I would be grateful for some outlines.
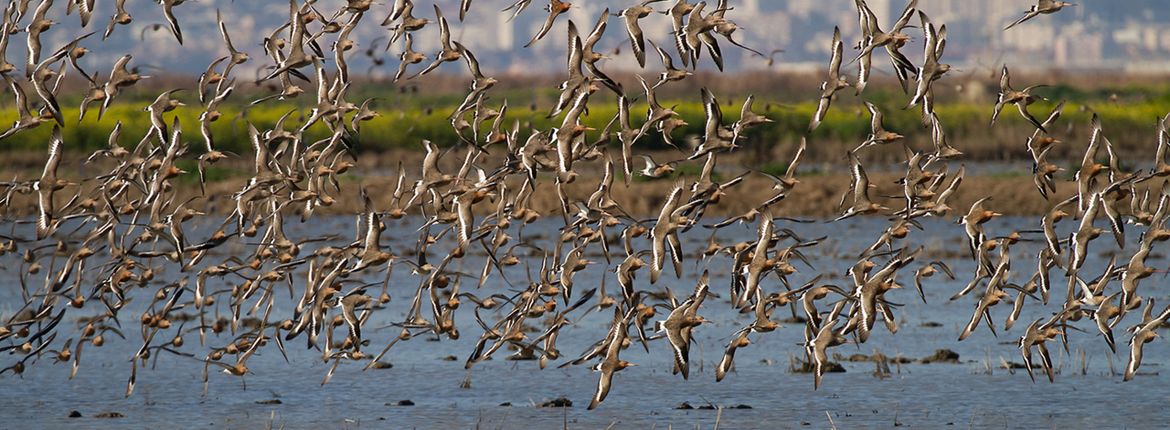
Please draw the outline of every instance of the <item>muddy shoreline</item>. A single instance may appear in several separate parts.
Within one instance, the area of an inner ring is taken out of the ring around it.
[[[1057,191],[1046,200],[1040,196],[1026,167],[1003,169],[979,169],[980,163],[965,165],[967,173],[949,205],[954,209],[949,216],[960,217],[975,200],[991,196],[990,208],[1007,215],[1031,216],[1046,213],[1056,203],[1075,193],[1075,183],[1057,180]],[[329,193],[337,201],[331,206],[318,208],[313,215],[351,215],[363,210],[357,191],[359,185],[375,197],[375,207],[386,209],[396,185],[399,161],[407,173],[408,186],[418,175],[423,153],[415,151],[392,151],[383,153],[358,155],[355,166],[340,177],[342,193]],[[775,216],[830,218],[841,213],[837,206],[850,184],[847,165],[802,163],[798,169],[799,183],[786,198],[771,208]],[[189,171],[172,182],[177,192],[176,203],[191,199],[204,212],[226,215],[234,206],[231,196],[248,180],[249,158],[245,156],[222,161],[209,169],[205,195],[201,197],[195,165],[183,166]],[[639,175],[640,161],[634,164],[635,178],[628,186],[624,183],[619,157],[614,161],[617,174],[611,194],[629,215],[640,218],[654,217],[674,182],[680,177],[689,182],[698,177],[699,161],[679,163],[677,171],[669,177],[652,180]],[[706,210],[705,223],[717,222],[716,218],[743,214],[773,196],[771,180],[759,173],[751,173],[716,204]],[[875,171],[882,167],[874,164],[869,173],[870,182],[876,186],[870,194],[893,209],[904,205],[900,198],[880,198],[901,196],[901,187],[895,183],[903,174],[897,171]],[[597,187],[602,175],[600,162],[582,164],[579,178],[564,187],[569,200],[585,200]],[[107,160],[85,165],[80,163],[87,154],[72,153],[65,157],[70,176],[86,191],[97,185],[87,178],[109,170],[112,165]],[[531,202],[532,208],[547,216],[555,216],[560,210],[552,176],[541,174]],[[745,166],[759,163],[749,151],[739,151],[722,157],[715,177],[724,181],[753,169]],[[39,154],[25,153],[8,158],[6,177],[27,181],[38,177]],[[9,218],[26,218],[36,213],[36,194],[14,193],[4,215]],[[445,172],[458,172],[461,153],[452,150],[441,162]],[[782,166],[789,161],[788,148],[774,150],[766,167]],[[495,211],[495,203],[490,201],[474,207],[479,214]],[[63,205],[78,188],[73,186],[57,194]],[[657,160],[668,160],[678,153],[659,152],[650,154]],[[510,190],[520,186],[519,179],[508,179]],[[953,161],[949,167],[953,174],[963,164]],[[297,214],[300,208],[292,204],[287,213]],[[478,164],[490,167],[495,160],[487,159]]]

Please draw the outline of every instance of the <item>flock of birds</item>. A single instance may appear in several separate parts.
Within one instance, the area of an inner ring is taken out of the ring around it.
[[[725,122],[714,93],[701,89],[707,119],[700,143],[677,161],[660,164],[644,155],[645,167],[636,173],[633,146],[650,132],[669,138],[683,119],[655,98],[656,89],[689,78],[705,52],[721,68],[720,39],[737,46],[732,4],[678,1],[662,12],[649,0],[600,17],[583,39],[574,22],[567,22],[567,77],[549,117],[560,117],[560,125],[544,131],[506,123],[507,101],[493,105],[488,96],[497,80],[484,73],[471,50],[453,38],[442,10],[434,5],[434,19],[417,16],[413,0],[396,0],[382,24],[403,47],[396,80],[425,75],[445,63],[464,62],[473,79],[466,97],[449,119],[462,144],[443,150],[427,140],[420,174],[401,166],[392,196],[373,196],[338,179],[357,162],[347,146],[364,122],[378,116],[369,99],[357,104],[345,98],[351,83],[346,59],[356,44],[349,34],[377,3],[352,0],[325,14],[315,0],[289,0],[289,20],[263,40],[268,65],[261,81],[279,81],[279,91],[251,103],[297,99],[303,82],[316,83],[316,103],[301,126],[286,129],[285,117],[271,130],[247,126],[255,158],[252,175],[231,197],[235,208],[221,221],[199,210],[206,195],[178,202],[179,159],[197,159],[201,185],[205,167],[235,155],[217,149],[209,128],[235,87],[234,68],[255,59],[236,49],[221,18],[219,25],[225,51],[187,92],[165,91],[144,108],[152,120],[148,130],[113,130],[108,145],[84,162],[111,168],[90,178],[61,175],[64,119],[56,98],[63,76],[74,70],[91,84],[80,109],[99,102],[104,112],[119,94],[142,79],[124,55],[104,80],[79,65],[90,33],[44,54],[40,40],[52,26],[53,0],[41,0],[31,16],[27,0],[10,1],[3,14],[0,50],[23,30],[29,47],[24,76],[0,56],[0,73],[14,95],[20,118],[0,139],[38,127],[53,127],[42,176],[3,183],[1,204],[7,211],[18,194],[36,197],[35,236],[4,234],[0,253],[19,255],[23,304],[0,325],[0,349],[16,359],[1,372],[18,374],[47,357],[79,370],[84,346],[100,347],[111,334],[142,342],[132,356],[126,395],[133,393],[137,370],[154,354],[182,355],[235,376],[249,374],[248,359],[273,343],[283,356],[286,342],[300,339],[331,363],[325,383],[342,362],[378,368],[393,345],[423,335],[458,339],[457,309],[470,307],[481,335],[464,363],[469,368],[503,350],[539,360],[539,367],[562,358],[556,339],[587,309],[612,309],[614,319],[606,335],[564,366],[590,363],[600,377],[590,410],[606,399],[618,372],[634,364],[620,357],[634,343],[673,355],[674,371],[688,378],[693,331],[701,328],[712,279],[705,271],[691,294],[678,298],[650,290],[668,270],[681,279],[683,258],[730,258],[729,304],[754,319],[733,333],[715,373],[719,381],[732,369],[736,351],[780,327],[772,312],[793,305],[804,310],[805,350],[818,387],[832,347],[868,340],[878,320],[894,333],[896,304],[885,297],[911,275],[924,302],[922,281],[940,272],[956,277],[944,261],[918,262],[923,249],[908,240],[923,217],[945,217],[956,210],[947,203],[964,178],[964,168],[950,173],[947,160],[958,158],[933,110],[932,83],[945,76],[946,25],[936,26],[913,0],[887,31],[863,0],[855,0],[863,37],[855,46],[859,73],[852,79],[841,73],[846,58],[840,30],[834,30],[828,73],[810,130],[817,128],[840,89],[865,89],[874,56],[886,52],[906,93],[932,132],[934,147],[925,153],[908,149],[900,197],[877,197],[857,154],[876,145],[904,145],[903,136],[884,127],[880,109],[867,102],[873,130],[848,156],[853,178],[835,222],[859,215],[888,217],[889,225],[852,265],[840,287],[816,277],[795,289],[788,284],[806,250],[820,242],[776,225],[771,211],[800,183],[795,173],[806,147],[803,139],[783,177],[774,177],[774,196],[745,214],[705,225],[703,212],[727,197],[748,173],[720,182],[713,176],[720,156],[736,149],[739,138],[771,120],[753,111],[749,96],[737,121]],[[1170,314],[1139,294],[1139,282],[1156,271],[1144,263],[1156,245],[1170,238],[1166,118],[1157,122],[1156,164],[1151,170],[1125,171],[1095,116],[1091,139],[1075,179],[1077,193],[1059,202],[1041,219],[1041,229],[992,237],[982,227],[997,214],[983,198],[961,215],[976,273],[955,298],[974,293],[978,298],[960,341],[984,324],[995,334],[992,311],[1012,302],[1004,327],[1013,327],[1027,300],[1049,302],[1053,267],[1064,270],[1068,284],[1061,311],[1029,323],[1018,344],[1030,376],[1034,366],[1055,377],[1047,346],[1085,319],[1115,351],[1114,330],[1126,320],[1130,356],[1124,378],[1130,380],[1141,364],[1143,349]],[[606,55],[595,50],[612,16],[621,17],[639,65],[645,67],[645,39],[638,23],[658,10],[672,19],[674,54],[651,40],[665,70],[632,93],[601,70]],[[655,219],[636,219],[611,198],[617,170],[609,143],[616,137],[627,187],[632,176],[662,177],[677,163],[704,163],[697,180],[674,182]],[[1037,129],[1027,141],[1037,189],[1046,200],[1054,191],[1059,167],[1045,158],[1059,141],[1046,133],[1060,117],[1063,103],[1040,122],[1027,109],[1040,96],[1013,88],[1004,66],[993,122],[1003,108],[1014,105]],[[283,232],[289,215],[308,223],[316,209],[356,195],[364,204],[353,241],[290,238]],[[1098,274],[1083,273],[1091,241],[1110,231],[1123,248],[1126,224],[1145,225],[1136,252]],[[389,345],[371,350],[362,325],[389,300],[391,290],[404,292],[411,305]],[[418,219],[417,246],[401,256],[382,245],[386,219]],[[203,148],[189,146],[182,123],[166,117],[192,91],[202,110],[198,123]],[[615,92],[619,114],[600,132],[582,124],[592,96]],[[1009,249],[1030,234],[1045,242],[1023,279],[1012,270]],[[594,264],[613,271],[620,288],[615,296],[589,285],[574,287],[574,277]],[[540,270],[512,292],[493,276],[532,257],[540,258]],[[563,185],[578,180],[579,165],[600,166],[604,174],[589,196],[569,196]],[[756,239],[723,246],[715,241],[714,230],[742,223],[759,225]],[[526,237],[522,226],[545,216],[564,220],[548,245]],[[441,50],[431,57],[410,48],[416,31],[438,24]],[[542,214],[529,206],[532,194],[541,185],[557,190],[560,210]],[[692,255],[683,250],[680,235],[698,226],[713,231],[706,249]],[[572,4],[549,0],[545,24],[526,46],[541,42]],[[924,35],[923,59],[917,63],[900,52],[915,26]],[[455,271],[451,263],[483,250],[483,270],[475,277]],[[95,0],[66,0],[66,12],[78,11],[84,27],[95,12]],[[418,286],[388,285],[393,267],[410,265]],[[160,0],[175,38],[183,41],[175,9],[183,0]],[[104,36],[133,20],[120,0]],[[1014,25],[1069,4],[1042,0]],[[454,175],[440,170],[441,157],[460,150],[464,161]],[[142,315],[128,318],[122,310],[133,299],[149,301]],[[78,320],[77,337],[60,342],[61,323]],[[182,346],[193,331],[206,351],[197,355]],[[286,284],[292,309],[282,315],[276,301]],[[204,238],[185,233],[193,223],[214,226]],[[1067,238],[1055,232],[1063,219],[1080,223]],[[458,13],[460,21],[481,13],[463,0]],[[313,126],[330,132],[321,141],[302,139]],[[513,16],[525,12],[532,0],[520,0],[507,9]],[[134,146],[123,146],[121,136],[130,132],[143,135]],[[443,242],[451,247],[436,263],[432,247]],[[644,118],[630,106],[642,96],[648,105]],[[187,328],[179,315],[192,313],[198,327]],[[215,262],[225,248],[247,248]],[[491,167],[482,163],[490,153],[502,161]],[[1146,182],[1164,180],[1152,197]],[[128,334],[127,319],[136,319],[140,329]],[[430,58],[432,63],[412,74],[408,70]],[[600,249],[605,263],[585,258]],[[332,59],[321,47],[332,39]],[[1109,229],[1095,227],[1104,217]]]

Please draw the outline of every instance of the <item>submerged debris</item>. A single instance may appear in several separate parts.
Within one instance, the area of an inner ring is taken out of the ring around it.
[[[956,364],[960,363],[959,359],[960,357],[958,353],[948,349],[938,349],[935,353],[918,361],[923,364],[940,363]]]
[[[551,400],[546,401],[538,405],[538,406],[542,408],[559,407],[563,408],[570,407],[573,405],[572,401],[567,398],[562,396]]]

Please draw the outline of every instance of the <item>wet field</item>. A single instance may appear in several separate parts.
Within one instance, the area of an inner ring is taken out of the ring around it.
[[[139,290],[123,312],[123,340],[111,335],[102,348],[86,347],[77,378],[69,380],[69,363],[54,364],[47,354],[20,375],[0,375],[0,421],[3,428],[158,428],[162,427],[307,428],[695,428],[823,428],[947,427],[1004,428],[1158,428],[1170,420],[1170,377],[1163,370],[1170,357],[1170,343],[1160,338],[1147,345],[1140,374],[1131,382],[1122,382],[1121,372],[1128,357],[1128,328],[1139,318],[1132,314],[1115,329],[1119,352],[1113,356],[1091,322],[1083,318],[1070,329],[1067,353],[1056,339],[1048,344],[1059,372],[1051,385],[1039,370],[1034,384],[1022,368],[1007,368],[1022,361],[1016,344],[1028,323],[1060,310],[1066,282],[1061,270],[1053,269],[1053,299],[1046,305],[1030,300],[1015,328],[1003,331],[1010,302],[992,308],[998,337],[983,325],[966,341],[955,340],[974,311],[975,294],[949,302],[974,273],[961,227],[948,220],[929,219],[908,241],[926,248],[910,270],[937,258],[951,265],[959,279],[951,281],[940,274],[925,280],[926,305],[916,296],[911,270],[898,280],[909,288],[890,292],[886,298],[903,305],[895,309],[899,330],[893,335],[880,323],[866,344],[851,343],[829,350],[847,371],[827,374],[819,390],[813,390],[813,375],[791,371],[794,361],[803,359],[803,324],[789,321],[773,333],[751,335],[752,344],[737,351],[735,371],[716,384],[714,370],[731,335],[753,319],[727,304],[729,259],[725,254],[705,262],[695,255],[705,247],[708,232],[699,227],[684,235],[684,274],[677,280],[669,269],[654,287],[643,270],[637,287],[652,290],[668,287],[677,295],[688,295],[705,265],[711,272],[711,291],[720,297],[708,299],[698,313],[711,321],[696,328],[690,381],[671,374],[671,353],[665,340],[651,341],[649,354],[636,342],[621,357],[639,365],[617,373],[608,399],[595,411],[585,411],[598,380],[586,365],[557,368],[606,335],[613,309],[577,313],[557,344],[565,356],[539,371],[537,361],[509,360],[507,349],[465,371],[464,362],[481,333],[469,305],[457,310],[458,340],[423,335],[395,345],[384,358],[393,368],[362,370],[361,363],[343,362],[327,385],[320,385],[332,362],[323,362],[319,351],[306,349],[303,337],[288,342],[288,364],[276,348],[268,344],[247,362],[252,372],[242,378],[220,373],[215,366],[205,387],[201,361],[168,353],[155,353],[148,368],[139,368],[134,395],[124,398],[132,353],[141,345],[138,323],[127,316],[140,314],[150,294]],[[881,218],[857,218],[836,223],[776,223],[808,239],[826,236],[824,242],[806,252],[814,269],[794,261],[799,272],[789,277],[795,287],[824,272],[822,281],[846,286],[845,271],[887,224]],[[391,302],[373,312],[362,333],[377,353],[397,334],[419,281],[405,265],[395,268],[390,284]],[[293,240],[338,233],[337,244],[352,240],[353,217],[334,217],[307,224],[289,223],[285,230]],[[0,256],[0,315],[9,316],[20,301],[19,256]],[[1118,252],[1110,237],[1096,239],[1082,277],[1099,276],[1112,253],[1128,259],[1139,231],[1130,230],[1126,250]],[[417,242],[416,220],[388,221],[382,244],[402,255]],[[575,276],[575,291],[598,287],[604,274],[609,294],[618,294],[612,268],[600,254],[590,256],[597,263]],[[1013,247],[1013,282],[1023,283],[1035,269],[1036,242],[1022,242]],[[1160,310],[1167,302],[1167,277],[1158,272],[1141,284],[1143,296],[1156,299]],[[197,333],[188,333],[182,351],[201,356],[233,339],[226,331],[200,347]],[[1038,218],[1003,218],[985,225],[990,237],[1028,225],[1039,225]],[[473,279],[464,280],[462,288],[481,296],[515,289],[496,273],[479,292]],[[524,238],[549,244],[559,219],[526,226]],[[728,244],[754,237],[755,225],[737,225],[720,230],[717,241]],[[76,335],[78,318],[98,311],[89,306],[67,313],[58,341]],[[909,358],[881,372],[874,361],[850,361],[851,354]],[[453,269],[478,275],[484,256],[472,253]],[[959,354],[956,362],[919,362],[942,348]],[[524,263],[509,269],[506,278],[519,288],[525,282]],[[287,315],[292,302],[281,286],[274,314]],[[1162,269],[1170,263],[1157,247],[1146,264]],[[178,276],[172,264],[156,276],[156,282],[171,282]],[[572,408],[538,407],[561,396],[572,402]],[[773,274],[762,284],[770,292],[784,288]],[[227,245],[207,260],[217,263],[234,250]],[[479,311],[489,323],[502,315],[496,311]],[[787,309],[776,309],[774,320],[792,317]],[[431,260],[438,260],[445,250],[432,247]],[[298,270],[297,291],[303,287],[303,270]],[[536,269],[540,257],[526,258]],[[120,418],[98,418],[111,411]]]

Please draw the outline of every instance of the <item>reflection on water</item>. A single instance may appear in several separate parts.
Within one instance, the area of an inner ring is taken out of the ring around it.
[[[840,428],[909,426],[914,427],[1157,427],[1170,420],[1168,377],[1161,372],[1170,352],[1170,342],[1160,339],[1147,345],[1141,376],[1124,384],[1118,374],[1128,356],[1128,319],[1117,327],[1119,353],[1111,358],[1105,343],[1086,319],[1077,324],[1087,332],[1072,331],[1067,354],[1056,342],[1050,343],[1059,372],[1055,384],[1030,382],[1023,370],[1009,371],[1000,361],[1021,362],[1016,342],[1029,321],[1055,313],[1060,304],[1028,303],[1020,323],[1009,332],[1001,331],[1008,306],[992,308],[1000,336],[995,337],[983,326],[965,342],[955,341],[973,309],[974,298],[946,300],[966,283],[973,269],[962,242],[962,228],[941,220],[930,220],[914,239],[928,248],[917,264],[943,257],[959,276],[955,282],[937,275],[926,282],[927,305],[911,290],[893,291],[886,297],[904,305],[896,310],[900,328],[895,336],[880,326],[862,346],[851,343],[832,351],[846,356],[855,353],[920,358],[945,348],[960,353],[960,364],[892,364],[888,377],[876,377],[874,362],[842,362],[848,372],[828,374],[820,390],[813,391],[811,375],[789,372],[790,359],[802,356],[803,327],[789,322],[776,332],[752,336],[752,344],[737,351],[735,372],[716,384],[713,371],[730,336],[752,318],[727,306],[727,257],[711,260],[712,290],[722,298],[709,300],[699,312],[711,322],[696,328],[690,381],[673,374],[667,343],[655,340],[648,354],[636,343],[621,358],[640,364],[616,374],[614,389],[597,411],[585,411],[598,379],[586,366],[556,367],[564,358],[540,372],[536,361],[510,361],[506,350],[466,371],[462,365],[481,332],[468,306],[457,312],[461,338],[432,341],[423,336],[395,345],[385,358],[394,368],[363,371],[358,363],[343,363],[327,386],[320,384],[329,366],[298,337],[288,344],[288,364],[274,347],[266,347],[248,362],[253,373],[241,378],[212,371],[208,386],[203,386],[203,364],[191,358],[157,353],[147,369],[139,369],[136,393],[124,399],[130,356],[140,344],[137,323],[123,320],[127,340],[108,338],[105,347],[84,349],[79,375],[70,381],[68,364],[53,364],[47,355],[20,376],[0,376],[0,416],[4,427],[152,428],[174,426],[377,428],[554,428],[566,423],[572,428],[712,427],[718,417],[720,428],[829,427],[829,417]],[[856,219],[834,224],[802,224],[794,227],[803,237],[829,237],[807,254],[816,270],[800,265],[791,279],[797,285],[822,272],[839,276],[885,225],[880,219]],[[418,282],[407,270],[394,270],[388,307],[374,313],[363,334],[376,352],[399,332],[391,323],[403,320]],[[604,336],[612,316],[607,309],[576,318],[560,337],[559,350],[573,357]],[[18,256],[0,256],[0,313],[10,315],[19,299]],[[337,218],[288,228],[290,237],[302,238],[351,229],[353,219]],[[408,222],[388,225],[389,247],[400,253],[413,246],[417,234]],[[689,292],[702,268],[689,258],[681,280],[667,274],[658,283],[684,295]],[[1017,283],[1031,274],[1037,243],[1020,243],[1013,250]],[[604,274],[610,287],[617,286],[605,264],[596,264],[575,276],[576,289],[596,288]],[[1083,273],[1100,274],[1112,251],[1108,240],[1099,240]],[[1157,273],[1142,285],[1144,295],[1164,303],[1166,279]],[[718,240],[724,244],[752,238],[754,225],[721,230]],[[988,223],[988,232],[1004,232],[1034,220],[1008,218]],[[683,246],[687,253],[701,251],[706,239],[703,232],[691,232]],[[88,307],[68,316],[61,337],[75,336],[76,317],[98,310]],[[536,404],[564,395],[575,404],[572,408],[537,408]],[[180,350],[202,356],[207,350],[192,333]],[[471,255],[456,270],[478,274],[483,256]],[[551,222],[526,227],[525,235],[555,234]],[[483,287],[492,292],[511,289],[497,274]],[[522,263],[506,274],[513,283],[525,281]],[[285,315],[292,303],[286,295],[272,312]],[[685,402],[697,408],[715,404],[725,410],[674,409]],[[1164,255],[1151,255],[1149,266],[1167,267]],[[146,303],[132,302],[124,315],[137,315]],[[223,345],[231,336],[209,337],[208,345]],[[765,286],[772,292],[783,287],[771,276]],[[125,418],[95,418],[107,411],[122,413]],[[173,270],[159,274],[159,278],[174,280]],[[644,272],[638,286],[649,288]],[[401,400],[411,400],[414,406],[397,406]],[[1054,285],[1064,285],[1055,269]],[[775,318],[790,316],[778,309]],[[67,417],[75,409],[82,418]],[[604,263],[600,255],[587,257]]]

